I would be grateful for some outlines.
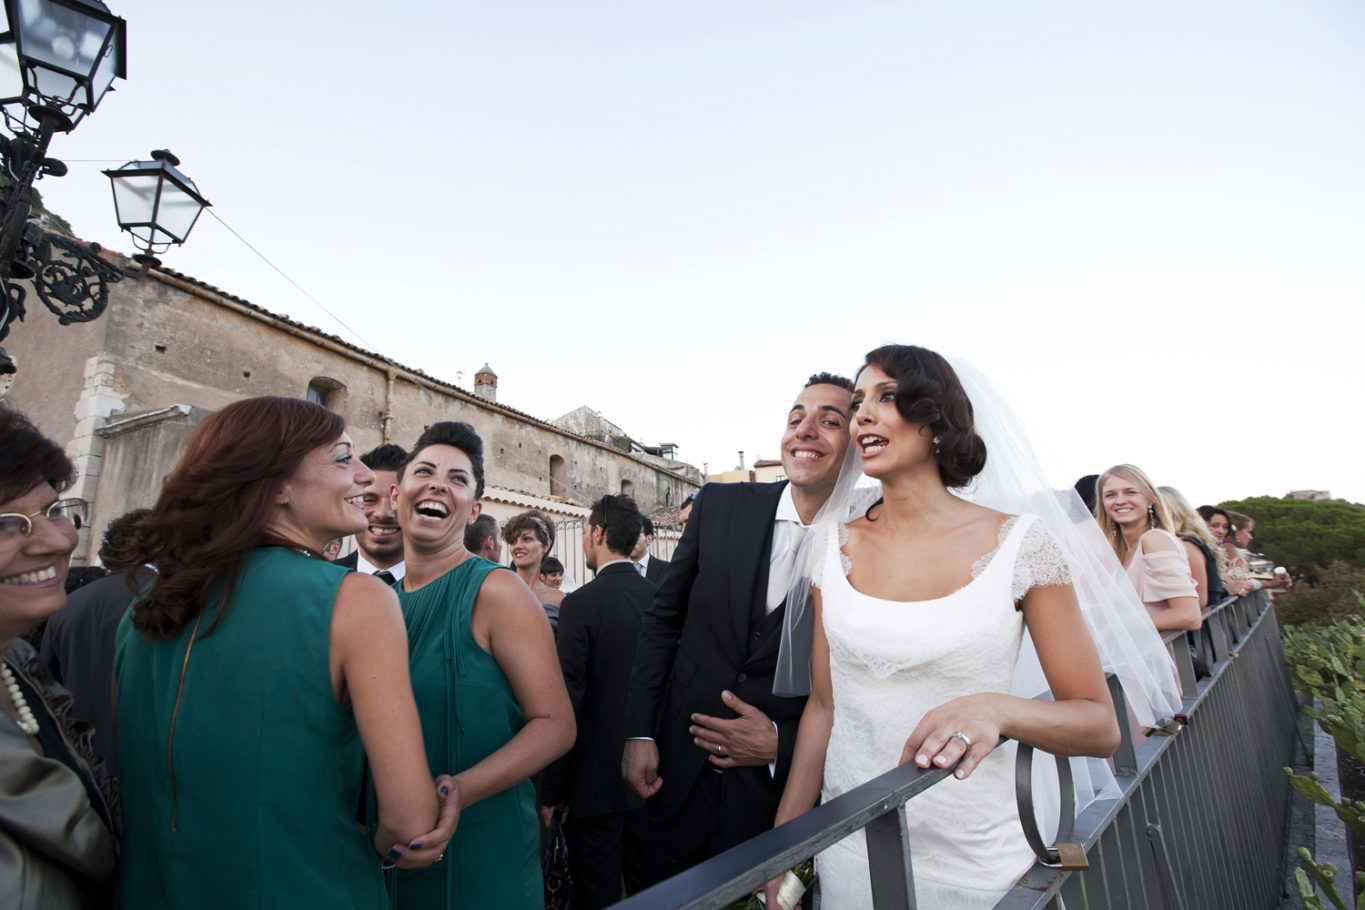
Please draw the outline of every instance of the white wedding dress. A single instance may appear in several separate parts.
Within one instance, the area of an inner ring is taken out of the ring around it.
[[[926,711],[956,697],[988,691],[1009,693],[1023,631],[1023,618],[1015,604],[1032,586],[1070,584],[1070,574],[1060,549],[1040,520],[1028,515],[1008,518],[1000,528],[998,547],[975,562],[970,583],[946,597],[922,602],[894,602],[866,596],[853,588],[845,577],[852,567],[841,550],[848,534],[841,524],[821,542],[811,581],[821,588],[824,631],[829,645],[834,714],[825,765],[823,798],[827,801],[895,767],[908,737]],[[963,781],[948,777],[906,804],[916,901],[921,908],[991,908],[1035,860],[1022,834],[1015,797],[1012,749],[996,749]],[[822,910],[864,910],[872,906],[865,838],[861,830],[818,855]]]

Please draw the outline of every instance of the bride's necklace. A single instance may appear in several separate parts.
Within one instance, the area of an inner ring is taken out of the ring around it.
[[[18,716],[17,722],[20,727],[28,736],[33,737],[38,734],[39,726],[37,719],[27,702],[22,691],[18,685],[12,670],[7,664],[0,660],[0,679],[7,689]]]

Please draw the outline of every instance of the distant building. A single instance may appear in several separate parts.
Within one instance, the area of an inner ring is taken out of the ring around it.
[[[753,466],[753,477],[758,482],[773,482],[787,479],[782,461],[769,459],[756,459]]]
[[[550,421],[553,425],[572,433],[605,442],[612,438],[628,437],[623,429],[605,418],[600,412],[584,405]]]
[[[570,432],[612,445],[621,450],[671,461],[675,459],[677,444],[668,442],[655,446],[646,445],[630,437],[626,431],[603,416],[600,412],[585,405],[550,421],[553,425]]]
[[[757,459],[751,469],[747,469],[742,466],[730,471],[707,475],[708,482],[717,483],[760,482],[773,482],[787,479],[781,460],[771,460]]]
[[[74,561],[90,562],[106,523],[132,508],[151,505],[186,444],[190,431],[210,412],[238,399],[261,395],[295,396],[313,400],[343,415],[359,452],[387,441],[409,447],[427,426],[441,420],[463,420],[474,426],[483,439],[486,456],[487,510],[500,520],[532,506],[548,511],[558,521],[581,519],[591,501],[605,493],[631,494],[646,512],[675,508],[702,483],[700,472],[688,464],[639,452],[633,454],[496,402],[497,377],[487,364],[476,374],[474,393],[262,308],[180,273],[154,269],[113,284],[107,312],[94,322],[65,326],[30,307],[31,319],[15,325],[5,345],[20,367],[4,403],[26,413],[48,436],[64,443],[80,475],[71,493],[93,503],[92,525],[83,531]]]
[[[1290,499],[1314,501],[1331,501],[1330,492],[1325,490],[1299,490],[1287,493],[1285,498]]]

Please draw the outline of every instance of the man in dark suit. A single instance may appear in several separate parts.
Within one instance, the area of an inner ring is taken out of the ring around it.
[[[661,584],[670,562],[653,556],[649,552],[649,548],[655,537],[655,528],[650,518],[643,516],[643,526],[639,537],[629,556],[640,574],[647,580],[657,585]]]
[[[631,679],[622,775],[647,800],[650,883],[660,881],[770,828],[788,773],[804,699],[778,697],[772,693],[792,552],[834,487],[849,441],[851,384],[844,378],[822,373],[812,377],[791,408],[781,446],[787,483],[706,484],[698,493],[668,573],[644,619]]]
[[[369,525],[355,534],[357,549],[334,562],[365,573],[377,576],[390,584],[404,577],[404,562],[402,538],[395,512],[391,505],[390,490],[397,483],[397,473],[407,459],[407,452],[398,446],[386,443],[360,456],[360,460],[375,474],[375,480],[363,493],[362,505]]]
[[[577,910],[595,910],[621,900],[623,872],[627,894],[641,888],[643,864],[643,801],[619,775],[618,761],[625,728],[626,691],[643,615],[658,588],[638,574],[628,556],[641,531],[642,517],[633,499],[608,495],[594,503],[584,528],[583,545],[586,566],[596,572],[596,578],[565,597],[560,609],[557,650],[577,722],[578,735],[573,749],[548,768],[542,786],[543,816],[560,803],[569,808],[565,829]]]

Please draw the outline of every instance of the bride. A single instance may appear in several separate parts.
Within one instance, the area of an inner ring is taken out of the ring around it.
[[[913,761],[921,768],[953,766],[956,780],[945,780],[906,804],[917,907],[992,907],[1034,861],[1017,814],[1011,754],[994,748],[1004,736],[1058,755],[1110,756],[1121,736],[1094,641],[1081,613],[1068,560],[1043,522],[1033,514],[1010,515],[954,495],[984,468],[988,454],[975,426],[973,407],[955,371],[940,355],[920,347],[891,345],[872,351],[857,376],[850,433],[863,473],[881,482],[882,495],[864,514],[812,541],[813,619],[810,688],[787,785],[775,819],[779,825],[899,764]],[[865,841],[861,830],[820,854],[817,864],[825,910],[872,906]],[[1026,630],[1054,701],[1008,695]]]

